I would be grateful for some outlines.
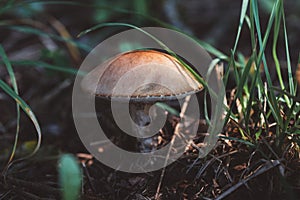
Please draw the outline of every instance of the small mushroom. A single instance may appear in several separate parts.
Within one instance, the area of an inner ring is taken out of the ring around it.
[[[135,50],[120,54],[98,66],[86,75],[82,82],[82,88],[86,91],[98,98],[120,102],[125,101],[129,102],[129,112],[132,119],[133,126],[138,128],[134,129],[142,146],[140,150],[144,152],[152,151],[153,142],[151,137],[146,137],[147,128],[153,121],[155,114],[155,110],[153,105],[157,102],[168,102],[181,99],[187,96],[196,93],[204,88],[193,76],[190,72],[183,67],[177,59],[166,53],[154,50]]]

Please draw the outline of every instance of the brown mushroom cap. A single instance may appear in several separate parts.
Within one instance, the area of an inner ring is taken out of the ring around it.
[[[129,98],[136,101],[155,101],[172,100],[177,98],[181,98],[185,96],[199,91],[203,89],[203,86],[193,77],[191,73],[184,68],[175,58],[165,53],[153,50],[136,50],[120,54],[98,66],[86,75],[83,79],[82,84],[82,88],[92,94],[99,97],[123,99],[124,100]]]

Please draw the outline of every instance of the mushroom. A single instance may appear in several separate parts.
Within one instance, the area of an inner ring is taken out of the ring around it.
[[[190,95],[202,90],[203,86],[199,83],[189,71],[184,68],[176,58],[166,53],[155,50],[132,50],[118,55],[99,65],[85,76],[82,81],[81,85],[83,89],[93,95],[97,98],[106,99],[112,102],[129,102],[129,111],[131,118],[131,124],[133,128],[133,133],[138,139],[142,146],[140,150],[143,152],[148,152],[152,150],[153,140],[151,136],[158,132],[149,134],[149,125],[161,122],[154,119],[157,114],[153,105],[157,102],[165,102],[176,101]],[[128,120],[124,118],[120,121]]]

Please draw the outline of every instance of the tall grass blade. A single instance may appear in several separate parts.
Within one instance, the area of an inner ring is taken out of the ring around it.
[[[35,154],[38,150],[40,146],[41,142],[42,135],[41,134],[41,130],[38,121],[36,117],[29,106],[28,105],[18,94],[7,85],[4,81],[0,80],[0,88],[2,88],[6,94],[7,94],[12,97],[23,110],[28,116],[31,120],[37,132],[37,143],[32,153],[27,156],[13,161],[8,165],[6,169],[8,169],[14,162],[22,160],[27,159]],[[6,172],[5,170],[4,175]]]
[[[1,44],[0,45],[0,55],[5,65],[10,77],[10,80],[12,84],[14,90],[17,95],[19,94],[16,80],[14,72],[11,64]],[[8,161],[7,165],[12,161],[15,155],[16,150],[18,141],[20,126],[20,109],[19,104],[16,103],[17,119],[16,129],[14,142],[12,151]]]
[[[282,90],[285,90],[285,86],[283,80],[282,74],[281,72],[281,68],[277,54],[277,48],[278,38],[280,30],[280,27],[282,15],[282,8],[283,6],[281,1],[275,13],[274,31],[273,40],[272,53],[274,61],[277,74],[280,85]],[[289,107],[290,107],[290,101],[287,96],[284,96],[286,102]]]
[[[289,89],[291,94],[294,95],[295,95],[295,86],[294,84],[292,70],[290,56],[289,49],[288,38],[286,24],[285,19],[285,15],[283,5],[282,8],[282,14],[284,34],[284,38],[286,54],[287,63],[288,75]]]
[[[236,94],[233,102],[236,102],[237,99],[242,99],[242,94],[244,86],[247,82],[250,70],[252,65],[253,60],[252,56],[247,63],[244,69],[238,85],[237,84]],[[232,110],[233,109],[234,103],[232,103],[230,108],[229,111],[226,116],[225,121],[226,122],[228,121]]]
[[[258,41],[259,41],[260,50],[257,57],[256,66],[259,66],[262,60],[264,65],[264,69],[266,76],[268,87],[272,89],[272,83],[270,74],[268,68],[264,52],[270,33],[274,21],[275,15],[275,13],[278,7],[279,3],[279,1],[277,0],[273,7],[272,11],[270,15],[266,31],[263,40],[262,37],[260,26],[260,21],[258,11],[257,0],[252,0],[251,4],[253,12],[253,16],[257,32]],[[278,123],[280,127],[283,127],[283,121],[280,114],[280,110],[278,106],[274,91],[271,89],[269,91],[270,95],[266,94],[265,94],[268,98],[268,105],[269,105],[275,119]],[[259,78],[259,86],[262,92],[264,87],[260,76]]]
[[[240,36],[240,35],[242,28],[245,18],[249,2],[249,0],[243,0],[242,4],[240,17],[238,29],[236,38],[233,50],[233,54],[235,54],[237,47]]]
[[[216,58],[212,60],[209,67],[207,71],[206,78],[208,81],[210,77],[216,66],[220,61],[220,59],[218,58]],[[204,116],[207,124],[210,126],[211,124],[209,117],[208,109],[207,98],[207,90],[205,90],[204,99]],[[223,106],[223,103],[222,104]]]
[[[260,76],[260,71],[259,67],[256,67],[255,75],[252,78],[251,84],[249,90],[250,90],[249,95],[249,99],[248,99],[246,108],[245,113],[245,125],[247,129],[248,133],[249,131],[249,125],[248,127],[250,116],[251,110],[253,105],[252,104],[255,96],[254,92],[255,92],[256,85],[259,74]],[[256,58],[255,51],[248,61],[249,62],[245,65],[248,66],[250,65],[250,69],[253,62],[254,64],[255,56]]]

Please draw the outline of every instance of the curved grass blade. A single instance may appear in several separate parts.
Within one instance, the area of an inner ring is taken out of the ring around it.
[[[23,26],[11,25],[8,23],[4,21],[3,20],[0,24],[0,26],[10,29],[28,34],[32,34],[43,37],[49,37],[55,39],[55,40],[64,42],[69,43],[73,45],[77,46],[83,50],[87,52],[91,51],[92,48],[89,46],[73,40],[68,38],[64,38],[64,37],[49,33],[43,31],[36,28],[34,28],[27,26]]]
[[[131,24],[123,23],[101,23],[86,30],[80,33],[78,36],[79,37],[88,33],[92,31],[94,31],[100,28],[112,26],[118,26],[129,27],[137,30],[143,33],[151,38],[156,42],[165,50],[170,54],[178,59],[184,66],[186,68],[190,71],[193,75],[203,86],[207,88],[207,85],[205,81],[189,66],[181,59],[170,49],[162,42],[151,34],[144,30],[143,29]]]
[[[13,98],[16,102],[23,110],[28,116],[31,120],[37,132],[37,142],[36,146],[31,154],[22,158],[13,161],[7,166],[6,170],[15,162],[27,159],[34,155],[38,150],[40,147],[42,135],[41,134],[41,129],[39,125],[38,121],[31,109],[25,101],[13,90],[2,80],[0,80],[0,88],[2,88],[6,94],[7,94]],[[6,172],[7,171],[4,171],[4,175]]]
[[[197,73],[187,64],[170,49],[162,42],[158,39],[143,29],[131,24],[125,23],[103,23],[96,25],[82,32],[77,36],[80,37],[90,32],[104,27],[115,26],[120,26],[129,27],[137,30],[143,33],[151,38],[155,41],[165,50],[171,55],[175,57],[192,75],[196,78],[196,80],[204,86],[204,88],[209,89],[208,85],[207,85],[206,81],[204,81],[202,77]],[[209,91],[211,92],[210,94],[215,98],[217,98],[217,94],[212,90]],[[202,45],[198,43],[200,46]]]
[[[31,66],[43,68],[51,70],[59,71],[73,75],[79,74],[77,75],[83,76],[87,74],[86,72],[72,68],[68,67],[52,65],[42,61],[34,61],[28,60],[24,60],[22,61],[11,61],[12,64],[16,66]]]
[[[9,74],[12,85],[15,92],[18,96],[18,89],[16,80],[12,66],[1,44],[0,45],[0,55],[6,67]],[[16,103],[17,119],[16,129],[14,142],[10,157],[7,163],[7,167],[9,164],[13,159],[15,155],[16,150],[19,136],[20,124],[20,109],[19,104]]]
[[[188,35],[175,27],[168,25],[169,26],[164,26],[171,29],[172,29],[181,33],[188,36],[189,37],[199,44],[199,45],[210,53],[221,59],[225,60],[229,60],[229,57],[209,44],[194,37],[190,35]],[[94,26],[79,33],[77,37],[80,37],[90,32],[104,27],[115,26],[123,26],[133,28],[143,32],[145,32],[140,28],[134,25],[126,23],[117,23],[111,22],[113,23],[102,23]],[[147,35],[154,39],[153,37],[151,37],[149,33]],[[157,39],[155,39],[158,43]]]
[[[80,37],[88,33],[104,27],[117,26],[129,27],[134,29],[138,30],[151,38],[155,41],[166,50],[170,50],[167,46],[155,37],[146,31],[141,28],[138,27],[134,25],[126,23],[118,23],[112,22],[110,23],[102,23],[94,26],[86,30],[79,33],[77,37]]]

